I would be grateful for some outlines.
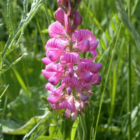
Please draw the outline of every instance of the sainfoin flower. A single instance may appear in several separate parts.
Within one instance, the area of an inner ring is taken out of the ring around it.
[[[66,119],[71,116],[73,121],[75,121],[78,115],[84,112],[85,106],[89,106],[88,99],[94,94],[90,90],[93,85],[98,85],[101,81],[101,77],[98,73],[102,66],[102,64],[93,62],[93,60],[97,57],[97,53],[96,48],[99,42],[92,33],[91,31],[82,29],[83,30],[77,30],[77,27],[81,24],[82,20],[81,16],[77,10],[79,4],[81,0],[74,0],[76,1],[68,0],[58,0],[59,9],[55,13],[55,17],[57,21],[53,23],[49,26],[49,34],[51,38],[47,42],[45,47],[46,51],[46,57],[42,59],[43,62],[46,66],[42,73],[47,80],[48,78],[48,82],[45,89],[49,90],[49,96],[47,99],[50,103],[50,107],[57,110],[62,109],[66,109],[65,114]],[[85,58],[81,58],[79,54],[83,53],[88,52],[93,56],[89,59]],[[55,86],[59,84],[60,82],[60,87],[56,88]]]

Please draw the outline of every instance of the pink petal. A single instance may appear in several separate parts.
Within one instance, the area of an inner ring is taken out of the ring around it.
[[[72,117],[72,121],[75,121],[77,118],[77,112],[73,112],[71,116]]]
[[[73,65],[74,64],[70,63],[68,65],[68,69],[69,73],[68,71],[70,77],[74,76],[73,75]]]
[[[73,88],[70,86],[67,88],[67,94],[69,94],[70,95],[72,91]]]
[[[90,44],[90,50],[95,50],[99,43],[99,41],[97,40],[91,43]]]
[[[46,71],[51,72],[57,72],[58,68],[57,69],[57,64],[55,63],[51,63],[47,65],[45,69]]]
[[[92,69],[90,71],[94,73],[96,73],[101,69],[102,65],[102,63],[93,63]]]
[[[88,83],[82,80],[80,83],[82,84],[80,84],[81,86],[82,91],[83,90],[87,90],[87,91],[91,89],[92,84],[90,83]]]
[[[56,37],[65,37],[65,33],[61,24],[57,21],[53,23],[49,26],[48,31],[49,29],[49,35],[53,38],[54,37],[58,38]]]
[[[60,100],[61,96],[62,95],[58,95],[50,94],[50,95],[47,99],[50,103],[55,104],[56,103]]]
[[[42,73],[46,79],[48,79],[54,75],[56,73],[52,72],[47,72],[46,70],[42,70]]]
[[[73,99],[74,99],[73,96],[71,96],[68,101],[67,104],[67,108],[71,110],[71,111],[75,111],[75,105]]]
[[[56,74],[51,77],[50,77],[48,81],[53,85],[57,85],[60,81],[62,77],[62,74],[64,73],[56,73]]]
[[[85,101],[89,99],[89,95],[84,95],[80,94],[80,99],[83,101]]]
[[[68,118],[70,117],[71,111],[72,110],[66,109],[65,113],[65,117]]]
[[[64,84],[75,87],[79,87],[79,82],[77,78],[75,77],[65,76],[67,77],[64,77],[61,83],[62,84]]]
[[[79,55],[78,54],[73,52],[74,53],[67,53],[63,54],[60,58],[60,63],[62,64],[71,63],[75,64],[79,62]]]
[[[102,63],[94,63],[90,61],[86,61],[88,62],[82,62],[78,64],[78,71],[90,71],[94,73],[96,73],[101,69],[102,65]]]
[[[78,72],[77,75],[86,82],[90,82],[92,78],[92,73],[90,72]]]
[[[101,75],[99,75],[98,78],[98,80],[93,84],[98,85],[101,83]]]
[[[54,86],[52,84],[48,83],[47,83],[45,87],[47,90],[52,91],[54,90]]]
[[[47,65],[52,62],[48,57],[46,57],[42,59],[42,62]]]
[[[85,30],[83,29],[81,30],[75,30],[74,34],[73,35],[73,40],[76,40],[77,42],[78,43],[82,41],[88,40],[91,41],[95,41],[95,37],[92,32],[88,31],[90,30]]]
[[[51,61],[57,61],[60,57],[62,53],[62,51],[58,49],[51,49],[53,50],[49,50],[47,53],[47,55]]]
[[[97,51],[95,50],[90,50],[91,54],[92,52],[93,57],[90,59],[91,61],[95,59],[98,55]]]
[[[57,48],[61,50],[62,50],[67,46],[63,44],[65,43],[67,43],[62,40],[63,39],[55,38],[51,38],[51,40],[50,38],[46,44],[45,49],[47,50],[49,48]]]
[[[97,74],[99,73],[96,73],[92,75],[92,78],[90,83],[95,84],[97,83],[99,75]]]
[[[70,1],[68,1],[68,17],[71,17],[72,13],[72,10]]]
[[[60,8],[59,7],[55,13],[55,17],[57,21],[59,21],[63,26],[64,24],[64,15],[65,15],[64,11]]]
[[[62,92],[65,87],[66,86],[61,85],[60,87],[54,90],[54,94],[62,94]]]
[[[85,40],[85,41],[81,43],[81,44],[77,46],[82,52],[88,51],[90,47],[90,42],[87,40]]]
[[[75,10],[74,13],[74,20],[73,29],[75,29],[80,25],[82,21],[82,17],[81,16],[77,10]]]

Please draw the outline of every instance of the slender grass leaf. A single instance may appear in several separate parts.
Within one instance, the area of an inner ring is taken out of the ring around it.
[[[4,95],[7,90],[9,86],[8,84],[7,86],[0,96],[0,100],[1,99],[3,95]]]
[[[75,140],[76,133],[79,122],[79,117],[74,123],[72,127],[71,134],[71,140]]]
[[[134,26],[129,19],[127,13],[126,13],[123,5],[121,1],[120,0],[116,0],[116,5],[118,10],[119,16],[121,20],[124,24],[126,28],[131,32],[129,33],[132,33],[133,38],[137,46],[138,51],[140,51],[140,46],[139,48],[140,44],[140,36],[138,32],[137,31]]]

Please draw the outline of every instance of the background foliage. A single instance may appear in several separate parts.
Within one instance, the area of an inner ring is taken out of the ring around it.
[[[44,68],[44,64],[40,61],[45,55],[45,44],[49,37],[47,28],[49,24],[55,21],[54,16],[54,12],[57,8],[56,0],[1,0],[0,3],[0,139],[9,140],[50,140],[55,139],[60,140],[102,140],[100,139],[109,140],[140,140],[140,54],[140,13],[140,0],[129,1],[131,0],[109,0],[105,1],[99,0],[82,0],[79,10],[80,14],[82,15],[83,21],[79,28],[80,29],[90,29],[100,41],[100,45],[96,48],[99,54],[96,61],[104,64],[100,73],[102,76],[102,83],[98,86],[93,86],[92,91],[94,92],[94,96],[90,99],[91,107],[86,108],[85,114],[77,118],[76,122],[71,122],[71,118],[67,119],[63,117],[65,111],[53,111],[49,109],[49,105],[46,99],[48,94],[44,87],[47,82],[45,78],[42,75],[40,70]],[[88,57],[88,53],[83,56]]]

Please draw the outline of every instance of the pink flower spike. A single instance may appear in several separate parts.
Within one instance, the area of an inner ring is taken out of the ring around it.
[[[42,59],[42,62],[46,65],[47,65],[52,62],[48,57],[46,57]]]
[[[61,24],[57,21],[53,23],[49,26],[48,31],[49,29],[49,35],[52,37],[56,37],[54,38],[61,37],[65,37],[65,33]]]
[[[99,41],[97,40],[93,42],[90,44],[90,50],[95,50],[99,43]]]
[[[65,113],[65,117],[68,118],[70,117],[71,110],[70,109],[66,109]]]
[[[54,75],[56,73],[54,72],[47,72],[46,70],[42,70],[42,73],[46,79],[48,79]]]
[[[60,57],[62,53],[62,51],[58,49],[51,49],[53,50],[49,50],[47,53],[47,55],[51,61],[57,61]]]
[[[48,78],[48,83],[45,88],[49,91],[49,96],[47,99],[50,103],[51,108],[56,110],[65,109],[65,117],[67,118],[72,117],[72,121],[75,121],[78,115],[80,115],[85,112],[85,107],[89,105],[88,98],[94,94],[91,91],[92,85],[98,85],[101,81],[101,77],[98,73],[102,66],[102,63],[94,63],[93,61],[98,55],[96,48],[98,46],[99,42],[91,31],[83,29],[77,31],[76,28],[82,23],[82,18],[80,14],[77,10],[81,0],[57,0],[59,7],[55,13],[55,17],[57,21],[51,24],[48,28],[49,34],[51,38],[47,42],[45,46],[46,53],[46,57],[42,59],[42,60],[45,65],[45,71],[43,68],[42,73],[47,80]],[[91,54],[86,58],[82,58],[82,53],[88,52],[87,51]],[[56,89],[55,85],[58,85]]]
[[[51,77],[50,77],[48,81],[53,85],[57,85],[60,81],[62,77],[62,74],[64,73],[56,73],[56,74]]]
[[[64,14],[65,14],[63,10],[60,8],[59,7],[55,13],[55,17],[57,21],[59,21],[63,26],[64,24]]]

